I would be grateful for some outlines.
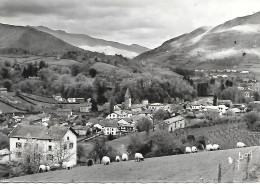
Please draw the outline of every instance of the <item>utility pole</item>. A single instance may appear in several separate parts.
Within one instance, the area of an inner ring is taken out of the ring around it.
[[[218,173],[218,183],[221,183],[221,163],[219,164]]]

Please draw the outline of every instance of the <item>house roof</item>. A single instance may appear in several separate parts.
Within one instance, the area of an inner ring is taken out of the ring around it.
[[[177,117],[174,117],[164,120],[164,122],[169,122],[170,124],[178,121],[184,120],[184,118],[180,116],[175,116]]]
[[[31,121],[35,121],[43,119],[38,115],[31,115],[25,118],[25,119],[31,122]]]
[[[141,104],[132,104],[130,108],[130,109],[141,108],[146,106],[142,104]]]
[[[71,130],[76,136],[77,134],[73,129],[69,127],[53,126],[49,128],[45,126],[34,125],[18,124],[16,128],[13,129],[9,136],[10,138],[13,137],[29,138],[38,139],[47,139],[58,140],[62,139],[65,134],[66,134],[68,130]]]
[[[71,112],[73,110],[71,109],[59,109],[61,108],[57,109],[56,111],[63,112]]]
[[[88,128],[86,126],[78,125],[71,127],[75,130],[86,130]]]
[[[117,122],[114,120],[104,120],[100,122],[100,125],[106,127],[111,127],[115,128],[116,127],[117,129]]]

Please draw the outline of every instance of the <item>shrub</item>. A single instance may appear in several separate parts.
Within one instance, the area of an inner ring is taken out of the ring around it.
[[[194,135],[188,135],[187,138],[188,141],[191,142],[195,141],[195,139]]]

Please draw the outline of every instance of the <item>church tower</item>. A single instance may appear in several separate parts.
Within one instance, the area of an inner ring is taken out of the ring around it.
[[[129,109],[131,106],[131,97],[128,87],[125,95],[124,107],[125,109]]]

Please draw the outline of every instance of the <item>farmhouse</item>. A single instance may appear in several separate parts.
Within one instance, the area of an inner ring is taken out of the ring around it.
[[[60,108],[56,110],[55,113],[56,114],[59,116],[68,117],[68,119],[71,115],[72,117],[72,110],[70,109],[60,109]]]
[[[16,128],[12,130],[9,136],[10,138],[10,151],[12,152],[11,156],[11,160],[20,160],[24,151],[23,148],[25,148],[29,141],[36,144],[36,149],[42,150],[43,158],[49,163],[58,164],[58,157],[56,154],[60,152],[66,153],[67,162],[68,160],[75,166],[77,162],[77,133],[71,128],[58,126],[54,126],[49,128],[44,126],[28,125],[22,124],[18,124]],[[61,150],[63,151],[56,151]]]
[[[81,104],[80,107],[80,112],[90,112],[91,110],[92,103],[91,105],[91,103],[87,103],[85,104]]]
[[[104,133],[104,135],[111,135],[109,134],[113,135],[117,135],[118,129],[118,127],[116,121],[112,120],[103,120],[105,121],[101,121],[100,125],[102,126],[102,130]]]
[[[76,133],[80,136],[85,136],[87,133],[87,127],[86,126],[78,125],[76,126],[73,127],[73,128]]]
[[[184,128],[185,126],[185,120],[184,118],[180,116],[175,116],[177,117],[174,117],[164,120],[163,123],[164,126],[163,129],[166,129],[170,132],[172,132],[177,129]]]
[[[122,119],[117,122],[118,126],[119,133],[121,134],[130,133],[134,131],[134,124],[132,124],[130,120],[126,118],[127,119]]]
[[[232,107],[232,101],[230,100],[217,100],[217,104],[220,105],[225,105],[227,107]]]

